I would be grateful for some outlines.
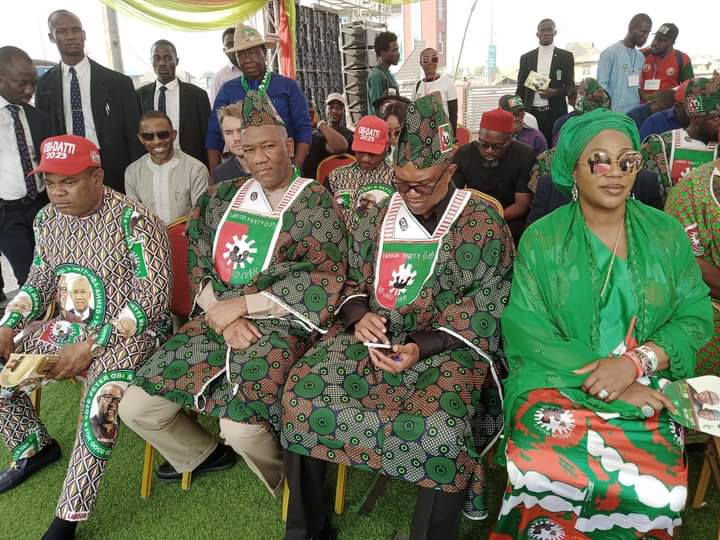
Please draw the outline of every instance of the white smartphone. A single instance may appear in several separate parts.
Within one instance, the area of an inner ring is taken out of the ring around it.
[[[363,346],[364,345],[369,348],[384,349],[386,349],[391,350],[393,346],[389,344],[380,343],[368,342],[363,342]]]

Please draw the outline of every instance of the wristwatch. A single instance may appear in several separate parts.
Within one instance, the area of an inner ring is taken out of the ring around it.
[[[324,120],[320,120],[316,125],[317,129],[320,129],[321,125],[327,125],[327,122]]]

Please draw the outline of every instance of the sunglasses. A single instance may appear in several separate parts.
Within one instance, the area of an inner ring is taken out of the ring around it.
[[[597,151],[587,161],[587,165],[591,173],[596,176],[604,176],[610,173],[612,169],[613,163],[617,163],[620,169],[623,174],[635,174],[642,168],[643,162],[643,158],[641,152],[629,151],[622,154],[616,159],[612,159],[610,155],[602,151]]]
[[[414,190],[418,195],[428,196],[432,194],[440,180],[435,181],[437,182],[429,183],[407,183],[403,182],[399,183],[395,181],[391,182],[394,188],[398,193],[403,194],[407,193],[411,190]]]
[[[149,142],[153,141],[156,137],[161,141],[169,139],[171,135],[171,132],[167,130],[155,132],[140,132],[140,136],[144,141]]]
[[[491,150],[495,152],[499,151],[503,149],[508,145],[509,139],[506,142],[499,144],[488,143],[482,140],[478,141],[480,148],[484,150]]]
[[[422,63],[427,64],[433,63],[434,64],[438,63],[439,59],[438,57],[426,57],[422,59]]]

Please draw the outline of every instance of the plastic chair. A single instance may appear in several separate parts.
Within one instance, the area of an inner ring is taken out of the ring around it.
[[[471,132],[467,128],[463,126],[458,124],[457,127],[456,138],[459,145],[462,146],[470,143],[471,139]]]
[[[356,162],[356,158],[352,155],[347,153],[342,154],[332,155],[322,160],[317,167],[316,178],[320,184],[325,185],[330,174],[334,170],[339,167]]]
[[[168,225],[168,234],[172,259],[173,279],[173,287],[170,305],[171,312],[179,317],[187,318],[192,310],[192,300],[190,294],[190,287],[188,275],[188,243],[186,233],[187,217],[183,217]],[[150,443],[146,442],[145,447],[140,493],[142,498],[148,498],[151,494],[153,475],[154,449]],[[181,478],[181,489],[186,491],[190,489],[192,481],[192,472],[184,472]]]
[[[346,465],[338,464],[338,468],[335,495],[334,510],[336,515],[342,515],[345,508],[345,496],[347,480],[348,468]],[[286,480],[284,483],[282,499],[282,520],[287,522],[287,518],[289,503],[290,491]]]
[[[464,188],[465,190],[470,192],[476,195],[480,198],[487,204],[495,209],[498,214],[502,217],[504,216],[504,210],[500,201],[493,197],[487,194],[477,190],[470,188]]]
[[[720,438],[712,436],[706,444],[705,456],[698,483],[692,502],[692,507],[696,509],[700,508],[704,505],[704,501],[711,475],[714,479],[718,490],[720,490]],[[720,528],[718,531],[718,539],[720,540]]]

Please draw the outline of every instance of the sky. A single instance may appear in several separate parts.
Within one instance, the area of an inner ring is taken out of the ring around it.
[[[625,0],[607,0],[592,2],[507,0],[495,2],[495,43],[497,47],[497,65],[501,68],[516,65],[521,54],[537,46],[535,34],[537,22],[546,17],[555,19],[558,31],[555,44],[561,47],[571,41],[592,41],[599,50],[624,37],[629,19],[641,5],[653,19],[654,29],[664,22],[674,22],[681,30],[676,46],[693,57],[711,55],[720,56],[713,38],[720,15],[720,3],[702,2],[702,9],[678,9],[678,3],[665,0],[642,4]],[[46,19],[50,12],[61,7],[72,11],[80,16],[87,34],[86,52],[101,63],[108,64],[102,15],[103,4],[98,0],[31,0],[25,3],[33,9],[13,10],[0,19],[0,45],[15,45],[27,51],[32,57],[57,61],[59,56],[54,46],[48,41]],[[173,31],[118,14],[125,73],[136,75],[150,71],[149,50],[152,43],[161,38],[175,42],[180,60],[179,67],[197,76],[207,71],[215,72],[227,63],[221,49],[221,31],[207,32]],[[490,36],[491,0],[479,0],[472,17],[461,65],[471,69],[485,63]],[[463,32],[473,0],[448,0],[448,63],[457,59]]]

